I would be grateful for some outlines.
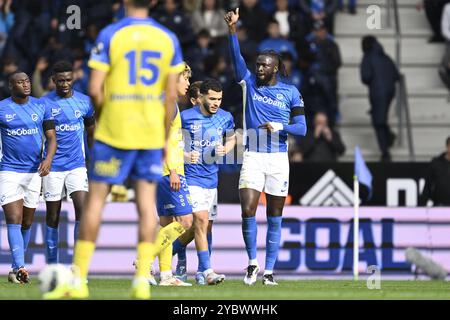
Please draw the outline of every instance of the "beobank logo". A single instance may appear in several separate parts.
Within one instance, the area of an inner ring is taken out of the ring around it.
[[[287,109],[286,103],[282,101],[275,99],[270,98],[270,97],[263,96],[257,95],[259,94],[254,93],[253,98],[254,101],[257,101],[265,103],[282,109]]]
[[[7,129],[7,135],[10,136],[24,136],[38,134],[39,132],[37,127],[29,129],[27,128],[9,129]]]

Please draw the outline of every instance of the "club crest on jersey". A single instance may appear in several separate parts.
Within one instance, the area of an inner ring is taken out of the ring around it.
[[[284,98],[283,95],[284,94],[276,94],[276,98],[279,100],[282,100]]]
[[[16,116],[15,112],[14,114],[6,114],[5,117],[6,121],[9,122],[14,120]]]
[[[80,118],[81,116],[81,111],[77,110],[76,109],[74,113],[76,118]]]
[[[52,117],[54,117],[60,114],[61,108],[52,108],[51,111]]]
[[[92,49],[92,53],[96,55],[100,54],[104,47],[104,44],[101,42],[99,42],[99,43],[95,45]]]
[[[193,134],[201,130],[202,127],[201,124],[191,124],[190,127],[191,134],[192,132]]]
[[[38,115],[36,114],[32,114],[31,116],[32,120],[36,122],[37,120],[38,122]]]
[[[222,127],[218,127],[217,129],[217,133],[220,137],[223,133],[223,128]]]

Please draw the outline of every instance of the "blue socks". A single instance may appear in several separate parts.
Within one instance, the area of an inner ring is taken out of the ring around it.
[[[265,271],[273,271],[275,263],[277,259],[279,247],[281,236],[281,228],[282,218],[281,216],[277,217],[267,217],[268,228],[266,238],[266,250]]]
[[[181,243],[179,239],[176,239],[173,243],[173,255],[178,255],[178,259],[181,260],[186,260],[186,246],[185,246]]]
[[[12,265],[13,269],[17,269],[25,265],[24,246],[24,241],[22,235],[21,228],[21,224],[7,224],[7,231],[8,241],[13,261]]]
[[[46,234],[45,238],[47,251],[47,262],[48,264],[57,263],[58,259],[58,229],[56,228],[52,228],[47,225],[46,228]]]
[[[212,233],[207,233],[208,249],[210,257],[211,256],[212,248]]]
[[[197,252],[199,265],[198,266],[198,272],[203,272],[206,270],[211,268],[210,264],[209,251],[199,251],[201,252]]]
[[[254,217],[249,217],[247,218],[243,218],[242,221],[242,231],[248,257],[250,259],[256,259],[257,253],[257,227],[256,218]]]
[[[78,238],[79,231],[79,227],[80,221],[75,221],[74,230],[74,247],[75,245],[75,244]]]
[[[21,229],[22,236],[24,245],[24,254],[26,253],[30,239],[31,235],[31,227],[27,229]]]

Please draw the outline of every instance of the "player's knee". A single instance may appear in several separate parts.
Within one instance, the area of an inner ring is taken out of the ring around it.
[[[257,208],[253,206],[249,205],[243,205],[242,208],[242,216],[243,218],[247,218],[255,216]]]
[[[206,231],[208,227],[208,224],[209,220],[207,215],[205,216],[199,216],[195,218],[195,222],[194,225],[196,230]]]
[[[181,219],[177,219],[180,224],[182,225],[185,230],[189,230],[191,228],[193,224],[193,220],[192,215],[189,215],[185,216],[179,218]]]
[[[46,216],[46,222],[47,226],[51,227],[52,228],[57,228],[58,226],[59,221],[58,216],[57,214],[47,213]]]

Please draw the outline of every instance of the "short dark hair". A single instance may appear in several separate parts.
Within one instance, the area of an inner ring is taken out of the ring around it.
[[[214,79],[208,79],[203,81],[200,87],[200,93],[203,94],[208,94],[208,91],[211,90],[217,92],[222,92],[223,90],[221,83],[218,80]]]
[[[202,81],[194,81],[189,87],[188,91],[188,95],[189,99],[193,99],[191,98],[197,99],[199,96],[200,92],[200,88],[202,84]]]
[[[8,76],[8,81],[11,82],[14,76],[17,74],[23,73],[27,75],[27,76],[29,75],[25,73],[25,72],[21,70],[17,70],[13,72]]]
[[[450,144],[450,135],[446,140],[446,146],[449,146]]]
[[[57,61],[53,66],[52,70],[54,75],[58,73],[67,72],[71,72],[73,71],[73,67],[72,63],[66,60],[60,60],[62,61]]]

